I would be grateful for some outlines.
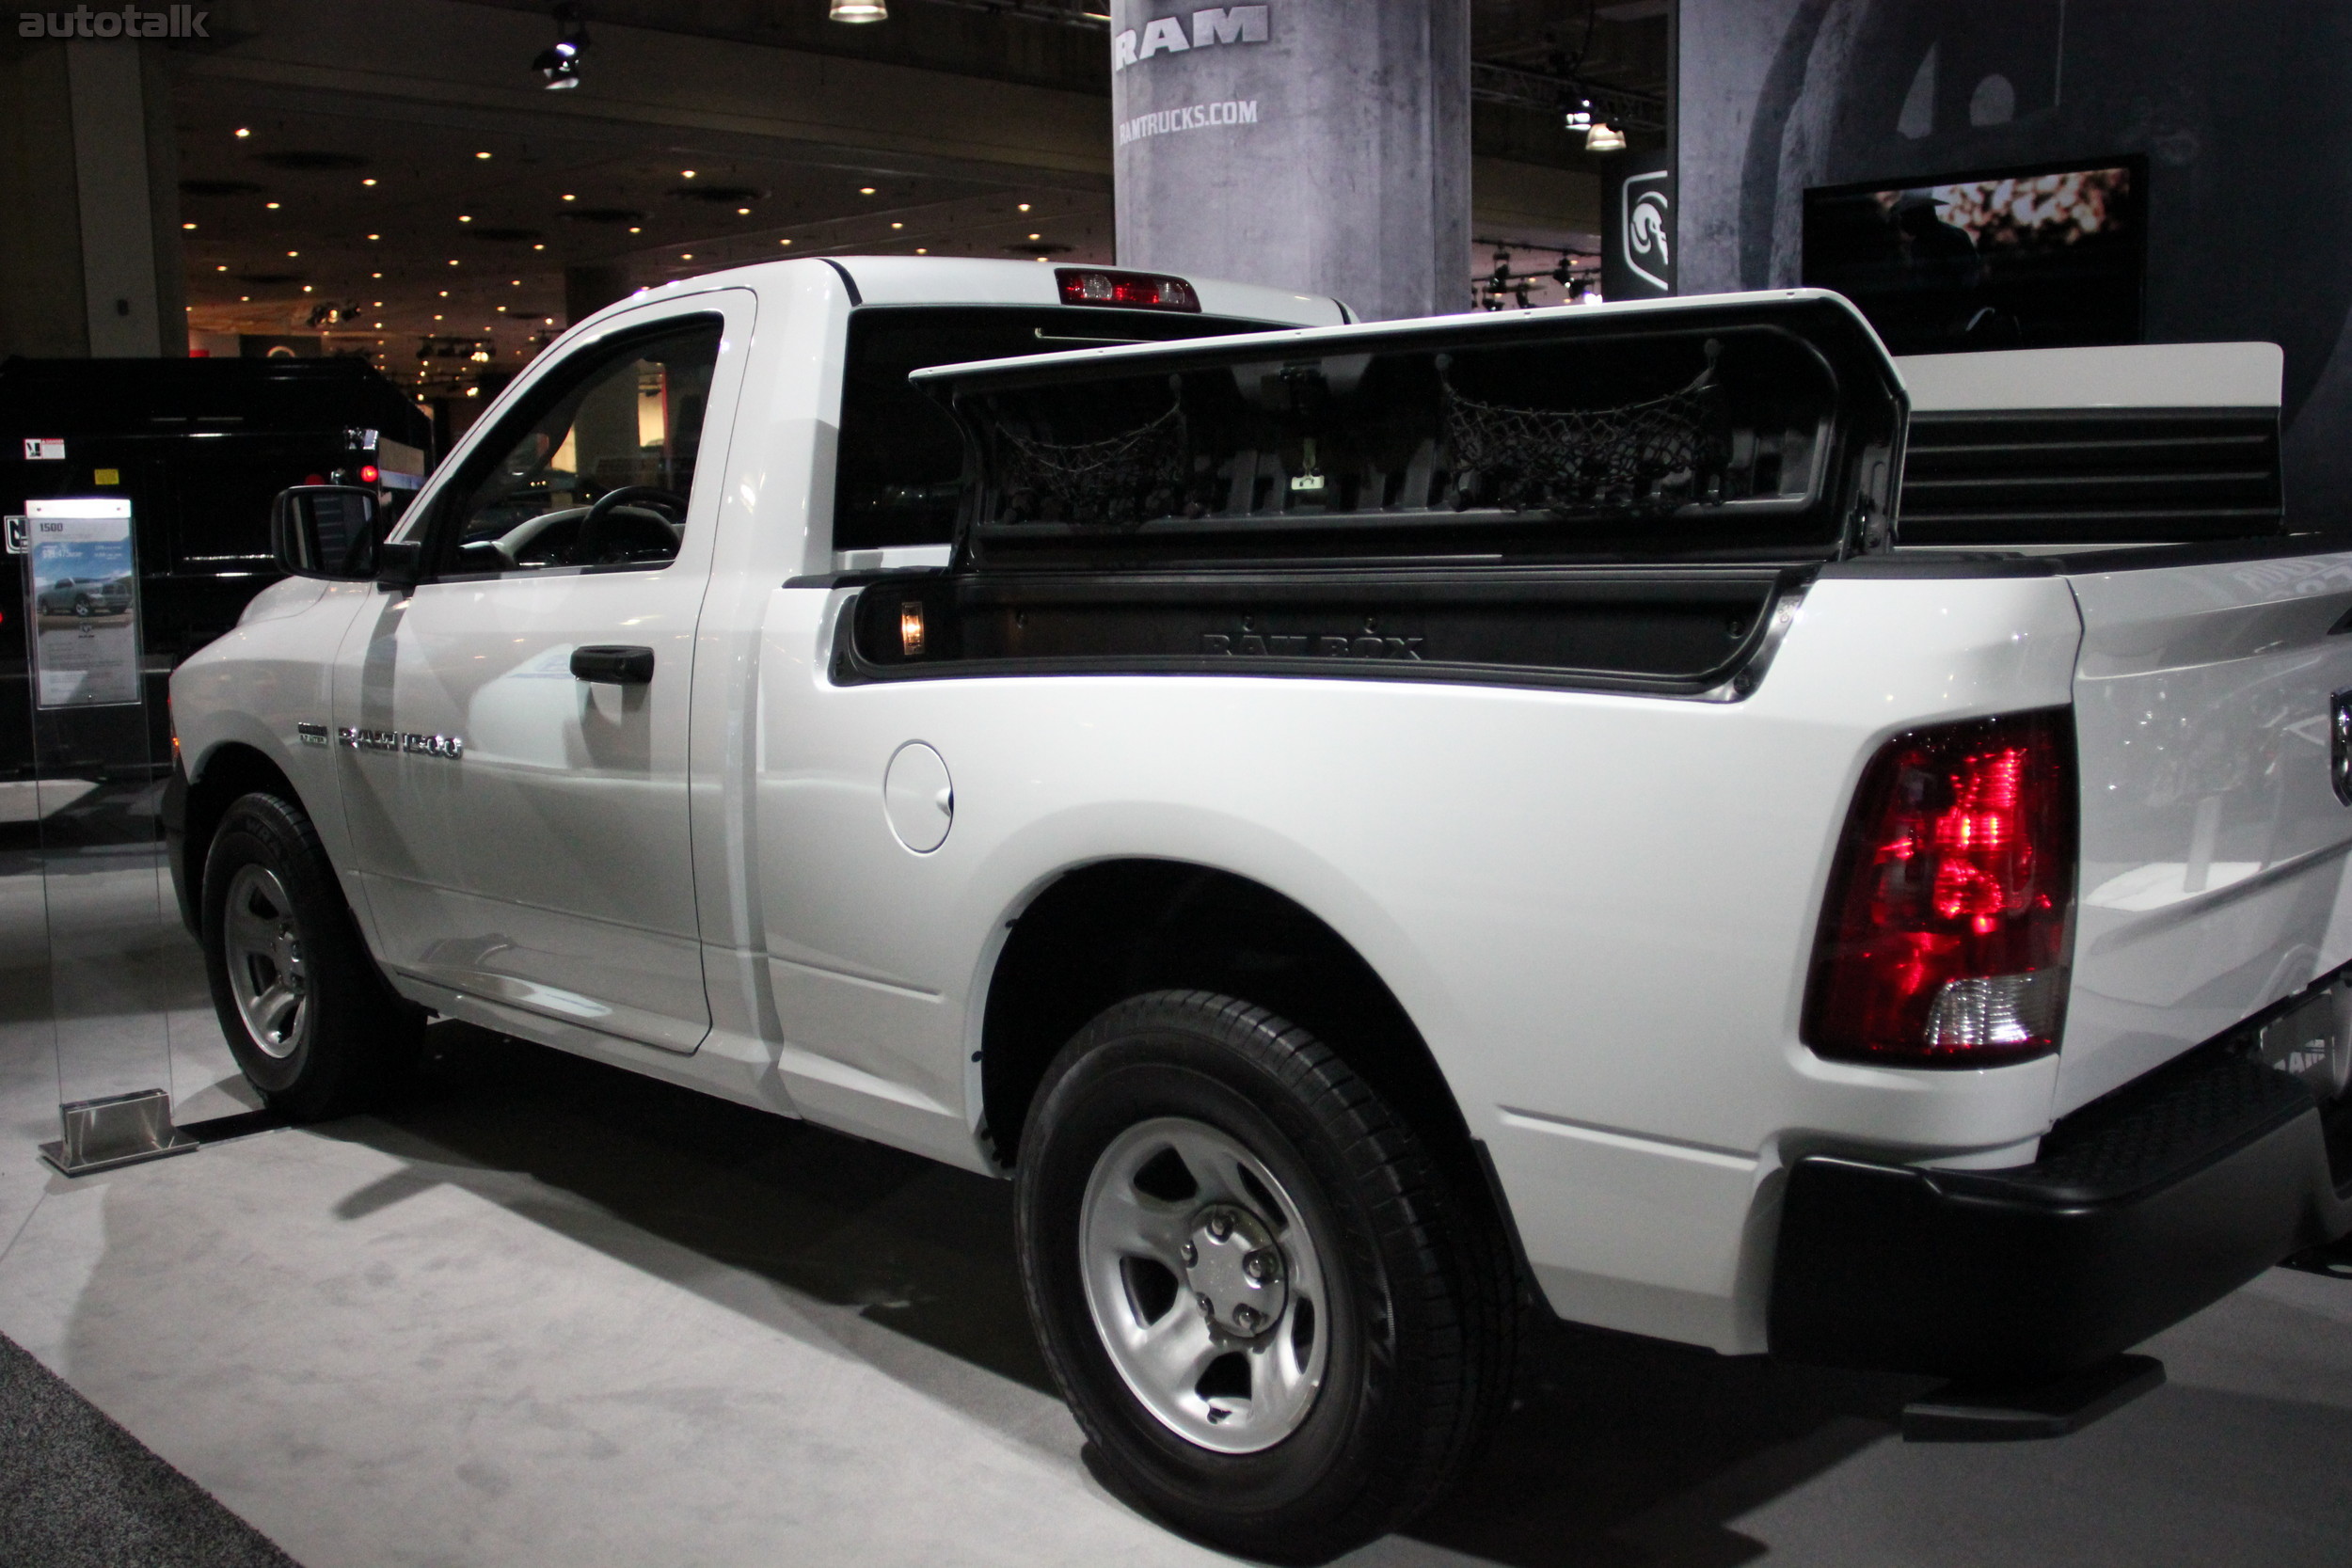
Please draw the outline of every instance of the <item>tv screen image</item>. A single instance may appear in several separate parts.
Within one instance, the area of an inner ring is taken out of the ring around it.
[[[1852,299],[1895,354],[2135,343],[2142,340],[2146,165],[2136,158],[2089,164],[1810,189],[1804,199],[1803,276],[1806,285],[1835,290]]]

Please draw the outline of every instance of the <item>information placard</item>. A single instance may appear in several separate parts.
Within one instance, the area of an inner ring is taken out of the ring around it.
[[[141,700],[136,575],[130,500],[117,498],[28,499],[31,541],[27,615],[35,633],[31,640],[36,704],[43,709],[135,704]]]

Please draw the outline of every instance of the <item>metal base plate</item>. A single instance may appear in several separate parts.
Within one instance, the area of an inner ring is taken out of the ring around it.
[[[2165,1383],[2163,1363],[2145,1355],[2119,1354],[2090,1368],[2038,1386],[1996,1388],[1948,1384],[1904,1406],[1901,1418],[1902,1437],[1910,1442],[1977,1442],[2029,1440],[2069,1435]]]
[[[73,1177],[104,1171],[149,1161],[195,1151],[202,1146],[199,1141],[175,1129],[166,1143],[155,1147],[75,1163],[70,1162],[63,1140],[41,1143],[38,1148],[41,1158],[63,1175]]]

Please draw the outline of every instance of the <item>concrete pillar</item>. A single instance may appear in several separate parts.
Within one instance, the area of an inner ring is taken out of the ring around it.
[[[1118,254],[1120,264],[1336,294],[1368,320],[1468,309],[1470,192],[1469,0],[1273,0],[1258,5],[1204,7],[1188,0],[1112,0],[1111,20]]]
[[[565,267],[564,276],[566,325],[575,325],[604,307],[626,297],[633,291],[625,267],[608,264],[573,264]]]
[[[129,40],[7,40],[0,42],[0,209],[10,220],[0,226],[0,352],[57,356],[151,356],[185,355],[185,300],[168,73],[161,45]]]

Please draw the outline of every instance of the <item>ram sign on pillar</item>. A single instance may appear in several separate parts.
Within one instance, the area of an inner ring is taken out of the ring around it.
[[[1156,0],[1113,0],[1111,10],[1118,257],[1122,265],[1257,283],[1339,296],[1364,319],[1388,319],[1467,309],[1470,196],[1469,0],[1271,0],[1266,4],[1202,8]]]

